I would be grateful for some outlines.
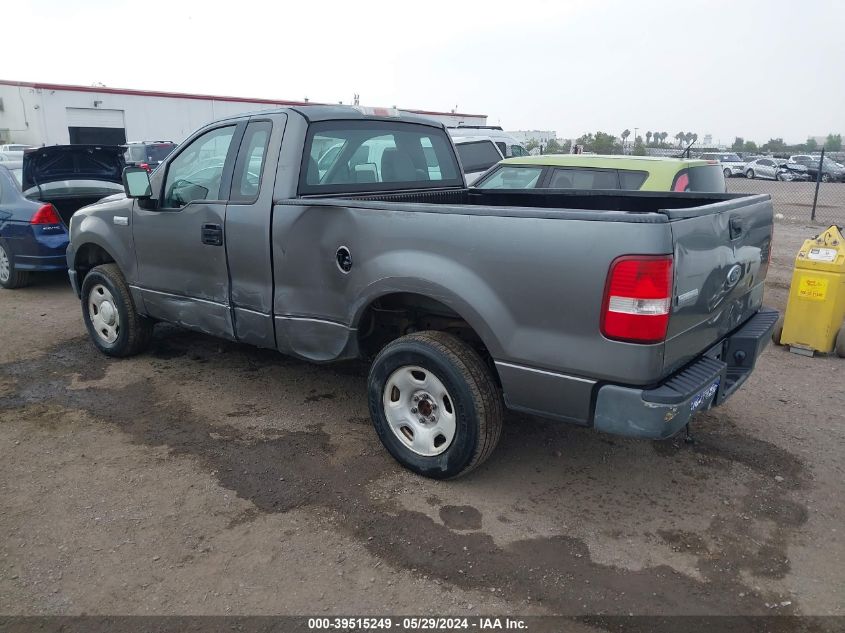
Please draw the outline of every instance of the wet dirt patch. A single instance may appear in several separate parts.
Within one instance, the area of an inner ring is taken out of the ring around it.
[[[309,403],[318,402],[322,400],[328,400],[333,399],[337,396],[333,393],[325,393],[319,394],[315,393],[308,396],[304,399],[304,403]]]
[[[698,566],[705,575],[746,572],[756,577],[783,579],[791,568],[788,556],[788,545],[792,532],[808,521],[808,509],[792,497],[795,491],[806,487],[812,477],[802,461],[784,449],[762,439],[740,433],[730,416],[709,413],[704,416],[707,430],[695,431],[695,442],[689,446],[676,439],[653,443],[657,454],[677,461],[692,455],[703,472],[710,470],[721,471],[739,465],[752,471],[754,478],[747,493],[741,497],[733,512],[714,517],[697,546],[688,542],[689,536],[675,533],[659,533],[663,539],[674,546],[683,546],[699,557]],[[763,530],[757,524],[761,522],[771,528]]]
[[[482,526],[482,515],[476,508],[469,506],[456,506],[448,505],[440,508],[439,513],[440,518],[447,527],[453,530],[480,530]]]

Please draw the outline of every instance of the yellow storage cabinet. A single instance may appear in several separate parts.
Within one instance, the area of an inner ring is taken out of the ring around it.
[[[845,356],[845,265],[845,241],[838,227],[832,226],[814,238],[806,240],[796,258],[780,343],[789,346],[791,351],[810,355],[814,352],[828,353],[835,350],[841,356]]]

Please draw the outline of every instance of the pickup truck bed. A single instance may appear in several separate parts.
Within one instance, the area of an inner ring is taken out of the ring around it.
[[[776,317],[761,309],[772,238],[772,206],[768,196],[709,194],[466,189],[446,131],[438,124],[408,117],[372,116],[341,108],[300,108],[225,120],[200,131],[164,161],[139,200],[108,200],[75,215],[68,258],[72,283],[88,302],[97,265],[114,263],[133,300],[124,310],[318,362],[358,357],[375,358],[370,378],[370,408],[378,431],[389,451],[410,469],[432,476],[452,476],[480,463],[497,434],[495,391],[510,408],[630,435],[662,438],[679,430],[694,412],[719,403],[747,377]],[[414,372],[433,372],[452,394],[462,382],[446,368],[455,366],[473,377],[475,414],[458,415],[469,427],[474,452],[461,449],[459,433],[421,451],[413,448],[415,422],[388,424],[392,402],[405,403]],[[261,164],[242,158],[235,145],[224,162],[220,199],[165,204],[172,187],[182,187],[179,196],[195,195],[197,184],[168,183],[169,166],[208,135],[234,129],[248,147],[251,127],[271,132]],[[255,181],[255,198],[234,200],[240,164]],[[93,340],[104,352],[119,355],[136,348],[103,340],[89,324]],[[386,370],[403,357],[409,376],[400,390]],[[340,154],[333,166],[320,167],[318,141]],[[371,163],[373,151],[364,152],[368,138],[378,138],[382,164]],[[403,172],[406,187],[377,180]],[[397,148],[383,149],[392,134]]]

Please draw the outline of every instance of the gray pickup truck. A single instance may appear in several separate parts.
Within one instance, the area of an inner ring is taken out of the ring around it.
[[[144,169],[126,168],[125,192],[78,211],[72,218],[67,256],[71,283],[81,299],[83,317],[93,343],[105,354],[122,357],[142,352],[158,320],[318,362],[372,358],[368,381],[369,410],[377,433],[388,451],[404,466],[427,477],[450,478],[478,466],[490,455],[500,436],[505,407],[628,436],[663,439],[682,430],[693,414],[724,402],[749,375],[776,322],[778,314],[761,306],[771,250],[773,213],[769,196],[577,191],[468,190],[448,131],[436,122],[391,111],[344,107],[306,106],[233,117],[207,125],[182,143],[150,177]]]

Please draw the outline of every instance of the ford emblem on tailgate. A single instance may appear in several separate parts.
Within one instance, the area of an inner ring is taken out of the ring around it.
[[[736,286],[740,279],[742,274],[742,265],[736,264],[729,269],[726,280],[726,287],[729,288]]]

